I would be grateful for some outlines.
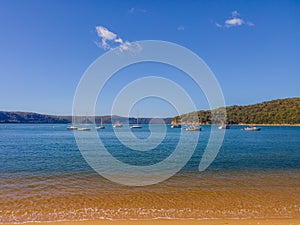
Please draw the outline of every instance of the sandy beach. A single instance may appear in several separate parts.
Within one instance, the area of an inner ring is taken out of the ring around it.
[[[37,225],[35,224],[44,225],[141,225],[139,224],[148,225],[300,225],[300,218],[295,219],[227,219],[205,220],[114,220],[116,221],[108,220],[89,221],[67,222],[36,222],[24,223],[30,225]],[[10,225],[9,223],[5,225]]]

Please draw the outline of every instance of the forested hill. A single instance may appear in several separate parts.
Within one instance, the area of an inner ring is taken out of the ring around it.
[[[243,106],[239,106],[235,105],[226,107],[227,123],[232,124],[300,124],[300,98],[288,98],[284,99],[281,99],[269,101],[251,105]],[[197,112],[198,116],[199,122],[203,124],[211,124],[211,110],[202,110]],[[172,122],[190,121],[191,113],[185,114],[179,117],[175,117]],[[212,111],[215,112],[221,109],[217,109]]]
[[[30,112],[14,112],[0,111],[0,123],[69,123],[71,120],[71,116],[61,116],[47,115]]]

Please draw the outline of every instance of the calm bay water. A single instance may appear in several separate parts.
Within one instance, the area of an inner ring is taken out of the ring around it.
[[[205,126],[199,134],[199,141],[193,156],[183,169],[175,176],[159,184],[142,187],[128,187],[113,183],[101,177],[86,163],[78,148],[72,131],[66,130],[67,125],[47,124],[38,125],[34,124],[0,124],[0,223],[13,222],[56,220],[74,220],[108,218],[114,219],[131,218],[233,218],[258,217],[300,217],[300,127],[264,127],[259,132],[243,131],[237,125],[226,131],[224,142],[216,159],[205,172],[198,172],[198,166],[209,137],[210,130],[218,131],[215,127]],[[151,165],[161,161],[170,155],[178,142],[181,130],[168,127],[166,136],[158,147],[149,151],[133,151],[123,145],[115,136],[111,125],[106,125],[106,129],[98,131],[100,138],[113,156],[124,162],[134,165]],[[134,136],[146,141],[150,134],[147,125],[143,125],[143,129],[134,130]]]

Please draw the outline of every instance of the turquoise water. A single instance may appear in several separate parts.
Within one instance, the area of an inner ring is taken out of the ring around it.
[[[18,175],[26,173],[34,174],[53,173],[72,173],[80,171],[89,172],[92,170],[83,158],[76,144],[73,132],[66,130],[67,125],[60,125],[0,124],[0,170],[1,176],[9,176]],[[261,131],[256,132],[242,131],[240,126],[233,126],[227,130],[223,144],[217,157],[208,170],[287,170],[300,169],[300,127],[263,127]],[[177,144],[181,130],[168,128],[166,137],[158,147],[149,151],[133,151],[123,145],[118,140],[114,134],[111,125],[106,125],[106,129],[98,131],[102,141],[108,148],[111,154],[124,162],[135,165],[148,165],[156,163],[162,160],[171,154]],[[199,134],[199,141],[193,157],[184,168],[183,171],[188,171],[197,172],[198,166],[209,136],[210,130],[210,126],[203,126],[202,130]],[[135,135],[139,138],[147,138],[150,132],[146,125],[143,125],[143,129],[134,130]]]

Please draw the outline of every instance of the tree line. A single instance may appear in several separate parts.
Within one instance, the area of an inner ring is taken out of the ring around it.
[[[202,124],[213,124],[217,123],[240,124],[300,124],[300,98],[288,98],[284,99],[279,99],[246,106],[240,106],[236,105],[212,110],[202,110],[186,114],[173,118],[172,123],[193,123],[198,122]]]

